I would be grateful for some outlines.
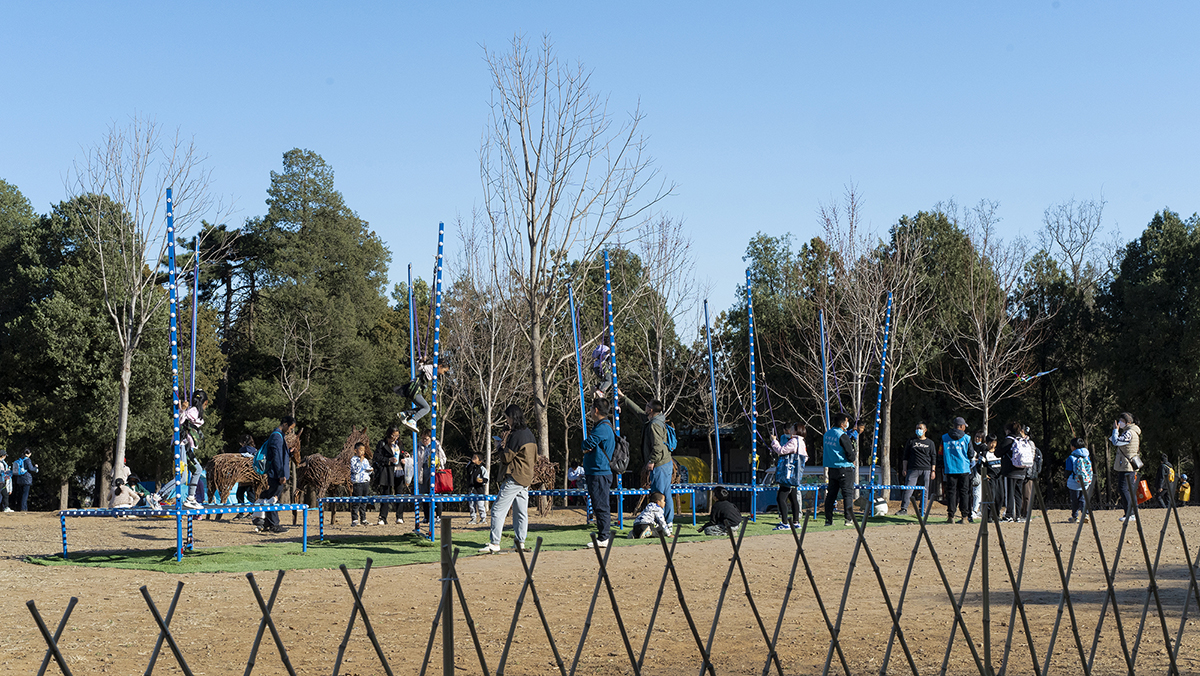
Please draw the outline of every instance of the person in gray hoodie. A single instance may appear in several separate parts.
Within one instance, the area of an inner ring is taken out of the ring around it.
[[[1067,487],[1071,491],[1072,501],[1072,514],[1068,522],[1073,523],[1081,516],[1084,522],[1088,522],[1088,517],[1085,499],[1085,494],[1090,494],[1094,474],[1089,451],[1086,447],[1086,442],[1079,437],[1071,441],[1072,452],[1068,459],[1068,470]]]

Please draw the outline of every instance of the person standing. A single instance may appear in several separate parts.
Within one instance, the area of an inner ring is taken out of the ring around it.
[[[917,424],[914,438],[909,440],[904,449],[901,471],[905,478],[905,485],[911,487],[920,486],[924,488],[918,508],[924,503],[925,508],[923,516],[927,517],[932,500],[928,490],[936,477],[935,463],[936,448],[933,442],[927,438],[927,424],[922,421]],[[903,493],[898,515],[907,515],[914,490],[907,487]]]
[[[850,422],[849,417],[842,413],[833,415],[832,422],[833,427],[823,435],[822,465],[827,469],[828,481],[825,502],[825,526],[833,526],[833,512],[839,490],[842,496],[845,526],[854,526],[853,502],[854,498],[854,482],[856,474],[857,446],[852,438],[847,432]]]
[[[583,457],[584,481],[593,506],[593,512],[597,528],[597,546],[607,547],[611,539],[611,526],[610,495],[612,476],[610,462],[615,451],[616,437],[612,423],[609,418],[611,404],[606,398],[593,398],[587,419],[591,425],[589,433],[583,444]],[[593,546],[589,540],[588,547]]]
[[[492,509],[490,539],[488,544],[478,551],[485,552],[499,552],[504,521],[510,509],[513,513],[514,549],[523,549],[528,527],[528,487],[532,483],[537,452],[537,442],[532,432],[525,423],[522,409],[517,404],[510,404],[505,411],[509,428],[502,441],[503,451],[501,455],[503,477]]]
[[[415,462],[414,471],[417,479],[413,484],[418,486],[419,495],[430,496],[430,482],[431,472],[429,464],[432,452],[436,449],[436,468],[444,468],[446,464],[446,456],[438,444],[432,440],[431,432],[427,430],[422,432],[418,438],[418,444],[415,454]],[[420,525],[425,511],[422,504],[418,502],[414,510],[414,531],[420,531]],[[436,517],[441,515],[441,506],[437,503],[429,503],[435,507]]]
[[[484,496],[488,481],[488,469],[483,463],[483,455],[477,452],[472,455],[467,475],[468,483],[468,493],[479,496]],[[487,506],[487,501],[482,499],[469,501],[471,518],[467,525],[480,524],[486,524]]]
[[[9,499],[11,480],[11,470],[6,462],[7,452],[4,448],[0,448],[0,511],[8,513],[14,512],[9,505]]]
[[[1019,422],[1011,421],[1005,427],[1006,436],[997,446],[997,453],[1001,460],[1001,472],[1005,480],[1005,514],[1001,521],[1010,522],[1023,522],[1027,517],[1031,509],[1031,499],[1032,485],[1030,479],[1037,450]]]
[[[956,417],[952,422],[952,429],[942,436],[943,456],[943,471],[948,486],[947,505],[948,511],[947,522],[953,522],[957,506],[960,514],[959,523],[972,522],[970,502],[971,497],[970,478],[971,458],[973,454],[971,437],[966,434],[967,426],[966,421],[961,417]]]
[[[378,495],[396,495],[400,484],[397,469],[401,469],[404,462],[408,461],[407,455],[399,446],[400,429],[394,425],[389,427],[383,438],[377,444],[373,459],[375,480]],[[380,502],[378,524],[386,526],[390,502]],[[395,503],[396,524],[403,524],[404,502]]]
[[[1072,496],[1072,514],[1068,522],[1073,524],[1080,517],[1085,524],[1089,519],[1086,505],[1085,494],[1089,496],[1093,480],[1093,470],[1089,451],[1086,447],[1086,442],[1080,438],[1075,438],[1071,444],[1073,450],[1068,459],[1068,473],[1067,486]]]
[[[352,497],[367,497],[370,493],[371,474],[374,470],[371,463],[371,459],[367,457],[368,448],[364,442],[357,442],[354,448],[355,455],[351,458],[350,465],[353,490]],[[367,525],[366,516],[366,503],[351,503],[351,526]]]
[[[31,459],[31,449],[25,447],[21,457],[16,460],[13,466],[13,483],[16,494],[14,498],[18,505],[17,510],[23,512],[28,511],[27,503],[33,480],[33,474],[37,473],[38,469]]]
[[[1124,412],[1114,421],[1110,441],[1117,451],[1113,464],[1120,496],[1119,503],[1124,511],[1119,521],[1136,520],[1134,512],[1134,498],[1132,491],[1131,481],[1135,480],[1136,472],[1142,465],[1140,453],[1140,444],[1141,430],[1130,413]]]
[[[802,422],[794,422],[784,430],[789,437],[783,445],[773,433],[770,437],[771,449],[778,456],[776,463],[776,479],[779,486],[777,492],[777,507],[781,522],[773,530],[785,530],[796,527],[800,519],[800,508],[798,498],[798,487],[803,475],[803,468],[808,458],[804,437],[807,431],[806,425]],[[791,483],[785,484],[781,477],[790,476]],[[786,468],[784,472],[780,472],[780,467]],[[789,506],[791,515],[789,519]]]
[[[647,467],[651,474],[651,483],[650,490],[662,493],[666,499],[665,517],[668,524],[673,524],[674,512],[674,503],[671,487],[674,470],[674,463],[668,441],[668,427],[663,413],[664,407],[661,401],[656,399],[648,402],[644,410],[618,391],[624,404],[633,412],[644,419],[642,447],[643,456],[647,461]]]
[[[283,416],[279,426],[271,434],[267,442],[266,465],[267,488],[263,498],[268,502],[272,499],[280,499],[290,475],[290,465],[285,438],[295,425],[295,420],[291,415]],[[267,511],[264,515],[263,525],[259,532],[282,533],[287,530],[279,525],[279,511]]]

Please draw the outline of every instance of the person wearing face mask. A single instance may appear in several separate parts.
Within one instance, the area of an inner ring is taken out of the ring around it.
[[[1119,520],[1137,520],[1133,512],[1134,500],[1130,483],[1136,476],[1136,472],[1142,465],[1140,454],[1140,444],[1141,430],[1130,413],[1124,411],[1114,423],[1110,441],[1117,451],[1113,463],[1113,469],[1116,473],[1116,478],[1119,491],[1119,502],[1124,514]]]
[[[925,515],[927,515],[931,500],[928,494],[930,485],[935,479],[935,466],[936,450],[932,441],[927,438],[927,425],[922,421],[916,426],[914,438],[909,440],[904,449],[901,472],[905,477],[905,486],[923,486],[925,490],[921,498],[925,505]],[[899,515],[906,515],[914,492],[912,488],[904,489]]]

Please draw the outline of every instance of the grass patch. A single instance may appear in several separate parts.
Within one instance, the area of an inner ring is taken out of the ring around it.
[[[57,555],[26,558],[29,563],[48,566],[86,566],[144,570],[181,574],[187,573],[250,572],[284,569],[332,569],[344,564],[350,568],[363,568],[367,558],[372,558],[374,567],[436,562],[440,560],[440,546],[409,532],[403,535],[383,536],[364,534],[327,536],[324,543],[311,539],[307,553],[302,553],[297,540],[267,541],[258,544],[199,549],[185,553],[182,561],[175,561],[175,549],[141,551],[73,552],[67,562]],[[588,526],[541,526],[531,523],[527,545],[532,548],[537,538],[542,537],[542,551],[565,551],[583,549],[590,540],[589,533],[595,529]],[[479,555],[477,549],[487,544],[487,531],[456,531],[453,544],[460,549],[460,558]],[[757,523],[748,523],[746,537],[773,536],[785,538],[786,546],[793,547],[787,531],[772,532],[778,521],[775,515],[760,515]],[[680,544],[717,539],[700,533],[692,525],[681,518],[677,522],[681,527]],[[626,531],[617,530],[614,523],[613,546],[658,546],[658,539],[633,540],[625,537]],[[824,527],[822,514],[809,523],[809,534],[852,529],[843,525],[840,515],[836,516],[834,526]],[[916,524],[915,516],[889,516],[871,518],[870,526]],[[513,543],[510,528],[505,529],[502,547],[511,547]],[[632,519],[628,519],[625,526],[632,528]]]

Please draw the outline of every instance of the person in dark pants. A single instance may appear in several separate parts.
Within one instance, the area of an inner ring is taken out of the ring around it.
[[[616,437],[609,415],[611,411],[611,402],[603,398],[593,398],[588,416],[591,428],[583,446],[583,465],[587,490],[592,502],[594,515],[597,527],[597,542],[600,547],[608,546],[611,539],[610,495],[612,476],[610,461],[615,451]]]
[[[936,476],[934,465],[936,457],[936,448],[933,442],[927,438],[927,424],[921,421],[916,427],[916,436],[907,443],[904,450],[901,473],[905,478],[905,485],[910,487],[923,486],[925,490],[921,497],[926,509],[923,516],[927,516],[932,500],[929,489]],[[910,488],[904,490],[898,515],[906,515],[914,490]]]
[[[1141,466],[1140,445],[1141,429],[1134,421],[1132,414],[1125,412],[1114,422],[1110,441],[1117,451],[1113,461],[1113,469],[1116,474],[1115,478],[1119,489],[1120,503],[1123,513],[1119,520],[1136,520],[1131,482],[1136,480],[1136,471]]]
[[[832,421],[833,427],[824,434],[822,460],[828,475],[828,482],[825,503],[825,526],[833,526],[833,512],[839,490],[842,496],[845,524],[852,527],[854,518],[853,507],[857,454],[857,446],[847,431],[850,422],[847,415],[840,413],[833,416]]]
[[[263,498],[267,500],[280,497],[290,476],[290,464],[285,441],[285,437],[294,426],[295,420],[291,415],[283,417],[277,429],[271,433],[267,443],[266,464],[267,490]],[[259,532],[282,533],[287,530],[279,525],[279,511],[267,511],[264,515],[263,525]]]
[[[25,448],[20,458],[14,462],[12,470],[13,478],[14,499],[18,506],[18,511],[24,512],[28,511],[27,505],[29,493],[31,489],[33,479],[32,475],[37,473],[38,469],[31,459],[31,449]]]
[[[10,512],[14,511],[9,507],[9,499],[8,484],[11,478],[11,471],[7,463],[7,453],[5,449],[0,448],[0,511],[5,512]]]
[[[366,497],[370,495],[370,475],[374,471],[371,463],[371,459],[367,457],[368,451],[367,445],[362,442],[357,442],[354,448],[355,455],[351,458],[351,469],[352,493],[353,497]],[[351,526],[367,525],[366,516],[366,503],[351,503]]]
[[[402,481],[396,470],[404,469],[403,464],[408,459],[399,445],[400,431],[397,426],[391,426],[377,444],[372,461],[374,468],[373,477],[378,495],[399,495]],[[378,524],[386,526],[390,502],[380,502]],[[395,503],[395,524],[403,524],[404,502]]]
[[[952,422],[952,429],[942,436],[943,458],[943,472],[948,484],[947,507],[947,522],[954,522],[956,506],[959,508],[959,523],[972,522],[970,501],[972,494],[970,482],[971,459],[974,454],[972,440],[966,433],[967,425],[963,418],[957,416]]]

